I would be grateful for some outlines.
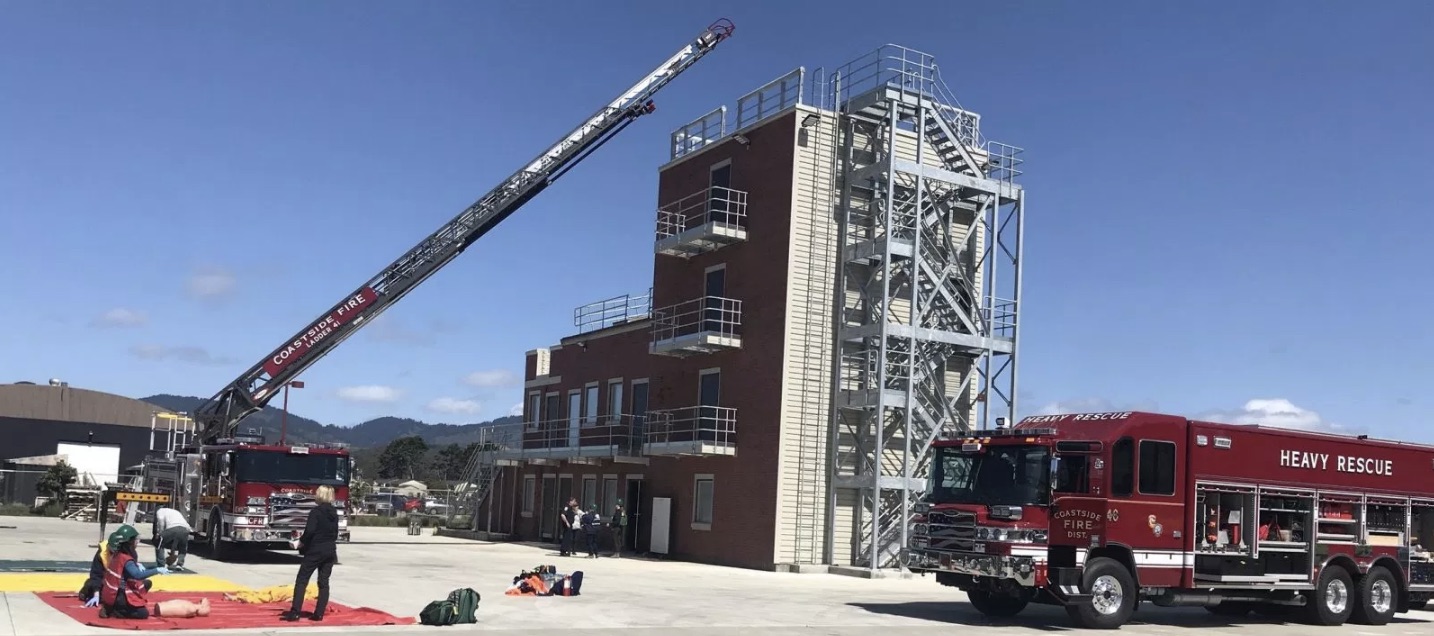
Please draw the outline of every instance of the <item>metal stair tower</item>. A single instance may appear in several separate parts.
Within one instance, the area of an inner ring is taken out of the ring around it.
[[[1017,183],[1020,149],[983,139],[977,115],[962,109],[941,80],[932,56],[890,44],[831,75],[832,100],[842,128],[836,286],[831,454],[826,562],[876,570],[900,565],[901,548],[906,545],[912,505],[925,494],[931,443],[940,435],[1014,422],[1016,407],[1016,323],[1020,298],[1024,194]],[[849,558],[834,553],[849,546]]]

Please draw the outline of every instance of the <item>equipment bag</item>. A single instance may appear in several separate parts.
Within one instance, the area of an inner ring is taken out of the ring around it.
[[[459,613],[458,606],[451,600],[431,601],[419,614],[420,624],[425,625],[433,625],[444,626],[459,623]]]
[[[446,599],[454,604],[457,610],[457,623],[477,623],[476,614],[481,597],[473,588],[460,588],[452,591]]]

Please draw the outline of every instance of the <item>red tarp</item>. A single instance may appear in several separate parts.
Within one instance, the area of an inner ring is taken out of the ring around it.
[[[99,627],[135,630],[263,628],[270,627],[407,625],[417,623],[413,617],[399,617],[371,608],[355,608],[329,602],[323,621],[310,621],[306,616],[295,622],[280,621],[280,615],[288,609],[290,603],[250,604],[224,600],[224,594],[215,592],[151,592],[148,596],[152,608],[154,602],[180,598],[198,602],[203,598],[209,598],[212,612],[206,617],[180,618],[153,617],[142,620],[98,617],[98,608],[84,608],[81,600],[72,593],[43,592],[35,594],[47,604],[83,624]],[[312,612],[315,599],[306,598],[304,605],[305,612]]]

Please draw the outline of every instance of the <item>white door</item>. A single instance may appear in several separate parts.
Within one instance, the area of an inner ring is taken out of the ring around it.
[[[76,443],[66,443],[62,442],[57,445],[56,454],[67,456],[66,462],[77,470],[78,476],[78,484],[86,483],[86,473],[97,484],[118,481],[120,469],[120,447],[116,445]]]
[[[652,513],[649,551],[658,554],[668,554],[670,542],[671,498],[661,498],[655,497],[652,501]]]

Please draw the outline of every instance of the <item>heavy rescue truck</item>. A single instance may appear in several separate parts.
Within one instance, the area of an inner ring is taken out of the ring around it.
[[[347,450],[312,445],[274,446],[238,434],[238,423],[267,404],[305,370],[399,300],[640,117],[656,110],[651,97],[735,32],[733,22],[721,18],[662,63],[428,237],[350,293],[304,329],[290,337],[195,411],[192,444],[168,449],[145,462],[146,487],[168,496],[172,506],[186,513],[194,530],[219,552],[226,543],[269,543],[288,539],[292,529],[303,527],[312,492],[321,483],[335,486],[337,498],[346,499],[350,468]]]
[[[1195,421],[1169,415],[1122,412],[1027,417],[1012,428],[980,431],[934,444],[931,489],[918,508],[903,562],[913,571],[935,574],[937,582],[964,590],[977,611],[993,616],[1013,616],[1031,602],[1063,605],[1076,624],[1090,628],[1116,628],[1128,621],[1143,600],[1159,606],[1201,606],[1216,614],[1235,616],[1252,612],[1296,618],[1318,625],[1385,624],[1397,613],[1423,608],[1434,593],[1434,558],[1426,549],[1434,540],[1434,447],[1307,431]]]

